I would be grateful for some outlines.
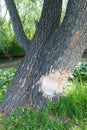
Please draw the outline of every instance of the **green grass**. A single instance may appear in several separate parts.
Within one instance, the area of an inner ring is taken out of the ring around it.
[[[87,69],[86,63],[82,63],[75,71],[73,75],[67,84],[64,90],[66,96],[62,98],[59,102],[48,102],[42,113],[40,110],[32,110],[27,106],[21,107],[13,113],[8,118],[4,117],[0,122],[0,130],[87,130],[87,83],[86,79],[87,73],[86,69]],[[6,69],[0,70],[0,102],[2,102],[5,95],[8,87],[13,77],[14,73],[17,70],[13,68],[9,69]],[[78,75],[79,73],[79,77]]]
[[[38,110],[30,110],[28,106],[22,107],[18,110],[15,111],[10,117],[6,118],[5,117],[1,123],[1,127],[2,125],[3,130],[87,130],[87,83],[85,83],[81,84],[76,82],[77,83],[72,83],[72,87],[66,87],[66,89],[64,90],[66,94],[67,95],[58,102],[51,103],[49,102],[47,106],[44,110],[43,112],[42,112]]]

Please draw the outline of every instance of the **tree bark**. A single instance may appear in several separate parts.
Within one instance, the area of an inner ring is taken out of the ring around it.
[[[60,21],[61,0],[56,0],[56,5],[58,1],[59,2],[60,8],[55,5],[55,2],[51,0],[48,2],[44,0],[42,15],[35,35],[29,50],[24,58],[23,62],[22,63],[19,67],[15,75],[10,88],[8,90],[6,97],[1,106],[1,111],[8,114],[13,110],[27,103],[34,108],[38,107],[38,108],[42,109],[45,106],[47,98],[51,100],[57,97],[57,99],[62,92],[63,85],[64,86],[67,79],[73,72],[76,64],[80,59],[83,53],[87,47],[87,27],[86,23],[87,19],[87,14],[86,1],[84,0],[70,0],[68,3],[66,14],[63,22],[60,26],[59,20]],[[57,19],[55,19],[58,12],[58,8],[59,8],[59,13]],[[52,9],[55,11],[54,16],[52,16],[53,14]],[[52,13],[49,17],[49,11]],[[50,22],[51,19],[52,25],[48,22]],[[58,18],[58,24],[56,24],[57,20]],[[45,11],[46,9],[47,13]],[[7,1],[9,0],[4,0]]]

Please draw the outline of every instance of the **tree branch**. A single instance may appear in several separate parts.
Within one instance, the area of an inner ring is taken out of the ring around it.
[[[60,19],[62,10],[62,0],[44,0],[42,14],[39,22],[37,28],[36,35],[38,35],[42,37],[41,40],[43,38],[44,43],[46,39],[47,41],[47,39],[55,30],[56,29],[57,29],[60,23]],[[40,40],[40,37],[39,38]]]
[[[55,35],[54,38],[54,40],[55,38],[57,42],[61,40],[62,42],[64,38],[66,42],[67,41],[69,41],[65,43],[68,44],[72,37],[73,36],[76,34],[79,34],[79,37],[84,27],[85,24],[85,28],[86,28],[87,10],[86,1],[84,0],[76,0],[78,1],[74,0],[69,0],[67,7],[66,14],[63,22],[59,28],[55,31],[53,35]]]
[[[59,25],[60,24],[60,20],[62,9],[62,0],[54,0],[56,1],[52,0],[44,0],[43,8],[41,17],[40,22],[41,26],[45,26],[44,27],[43,29],[47,30],[48,27],[50,30],[51,32],[51,30],[55,30]]]
[[[29,47],[30,43],[29,39],[27,38],[25,32],[24,32],[22,24],[19,16],[15,5],[14,0],[5,0],[7,7],[11,17],[12,22],[15,35],[17,41],[20,45],[25,51],[29,51]]]

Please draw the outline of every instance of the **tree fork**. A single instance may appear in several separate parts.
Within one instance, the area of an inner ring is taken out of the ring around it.
[[[35,35],[36,33],[35,39],[37,37],[38,39],[37,35],[39,35],[39,39],[43,39],[44,42],[48,39],[53,32],[58,28],[60,24],[60,20],[62,9],[62,0],[54,0],[56,1],[52,0],[44,0],[42,12],[40,20],[38,24],[38,25]]]

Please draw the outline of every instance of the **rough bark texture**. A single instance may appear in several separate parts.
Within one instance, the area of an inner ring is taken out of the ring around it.
[[[67,8],[66,15],[62,24],[61,25],[59,24],[61,11],[61,0],[49,0],[44,0],[42,15],[36,31],[36,33],[32,42],[29,50],[24,58],[23,62],[22,63],[19,67],[16,73],[12,82],[11,86],[8,91],[6,97],[1,106],[1,111],[7,113],[7,114],[11,112],[12,110],[17,108],[21,105],[23,105],[27,103],[34,108],[38,106],[41,110],[42,109],[46,102],[47,97],[48,98],[52,100],[59,95],[58,97],[62,91],[62,87],[64,86],[65,82],[69,76],[73,73],[76,63],[78,62],[86,48],[87,48],[87,27],[86,23],[87,19],[87,14],[86,1],[84,0],[69,0]],[[8,1],[12,1],[13,0],[5,0],[9,6]]]

